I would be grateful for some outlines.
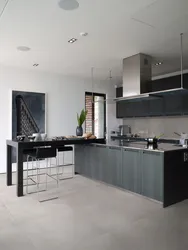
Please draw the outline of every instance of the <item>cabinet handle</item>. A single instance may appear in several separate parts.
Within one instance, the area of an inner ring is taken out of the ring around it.
[[[110,146],[109,149],[110,149],[114,150],[112,149],[117,150],[121,150],[121,148],[117,146],[118,147]]]
[[[105,145],[96,145],[96,147],[103,148],[108,147]]]
[[[125,149],[125,151],[135,152],[139,152],[141,150],[139,149]]]

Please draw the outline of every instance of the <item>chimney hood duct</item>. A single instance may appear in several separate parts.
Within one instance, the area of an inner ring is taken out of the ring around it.
[[[152,99],[161,98],[167,95],[188,93],[188,89],[183,86],[183,43],[182,37],[183,39],[183,34],[181,34],[181,86],[178,88],[165,90],[154,92],[148,92],[147,94],[147,88],[148,84],[152,84],[152,58],[151,56],[140,53],[127,58],[123,59],[123,97],[113,99],[116,101],[120,101],[144,99]]]

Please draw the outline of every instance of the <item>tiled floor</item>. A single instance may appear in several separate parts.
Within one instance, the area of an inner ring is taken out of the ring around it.
[[[188,250],[188,201],[183,202],[169,208],[164,209],[158,204],[143,198],[91,180],[78,176],[72,179],[61,182],[59,192],[59,199],[43,203],[38,202],[36,195],[28,195],[21,198],[16,197],[16,193],[15,186],[10,187],[6,187],[5,182],[5,175],[0,175],[0,250],[29,250],[33,249],[42,250],[57,250],[61,249],[70,250],[170,250]]]

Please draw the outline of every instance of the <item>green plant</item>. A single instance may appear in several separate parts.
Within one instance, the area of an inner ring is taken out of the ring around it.
[[[83,109],[80,114],[80,116],[77,112],[77,116],[78,126],[81,127],[85,120],[88,112],[87,110],[85,111],[83,110],[85,109]]]

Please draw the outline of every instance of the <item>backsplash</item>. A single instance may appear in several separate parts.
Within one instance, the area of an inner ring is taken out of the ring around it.
[[[164,133],[164,137],[167,138],[178,138],[178,136],[174,134],[174,132],[178,132],[179,133],[183,132],[188,133],[188,116],[178,116],[174,117],[162,117],[134,118],[129,118],[123,119],[123,124],[131,126],[132,132],[133,133],[138,133],[142,136],[144,137],[151,136],[157,136]]]

